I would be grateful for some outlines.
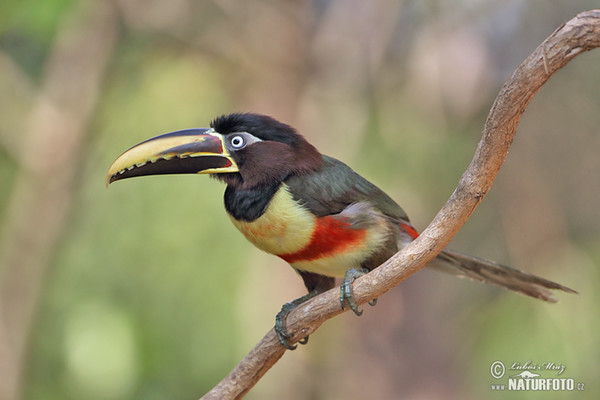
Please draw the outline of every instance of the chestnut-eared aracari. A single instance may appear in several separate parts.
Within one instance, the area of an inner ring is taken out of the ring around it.
[[[304,281],[308,294],[284,305],[276,318],[275,328],[281,343],[289,349],[296,348],[288,343],[289,336],[285,327],[285,319],[290,310],[308,299],[333,287],[336,277],[343,277],[340,300],[342,308],[347,304],[357,315],[361,314],[352,296],[351,283],[355,278],[377,267],[418,235],[403,209],[385,193],[340,161],[322,154],[292,127],[267,116],[247,113],[219,116],[207,128],[182,130],[155,137],[136,145],[119,156],[110,167],[106,179],[106,184],[125,178],[147,175],[188,173],[209,174],[227,184],[224,196],[225,208],[233,223],[255,246],[288,262]],[[429,266],[461,276],[507,288],[535,298],[556,302],[549,289],[557,289],[572,293],[576,291],[552,281],[493,262],[444,249]]]

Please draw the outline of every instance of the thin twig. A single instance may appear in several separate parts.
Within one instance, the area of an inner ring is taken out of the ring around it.
[[[558,70],[563,67],[578,54],[600,47],[600,10],[592,10],[580,14],[560,27],[541,44],[516,70],[501,89],[492,107],[484,128],[483,136],[470,165],[461,178],[455,191],[431,223],[418,238],[370,273],[356,280],[354,284],[354,297],[359,304],[380,296],[423,267],[445,247],[466,221],[488,192],[504,160],[515,135],[518,123],[529,102],[546,81]],[[286,351],[277,341],[274,331],[270,330],[256,346],[218,385],[201,399],[238,399],[248,392],[264,374]],[[291,344],[314,332],[325,321],[343,312],[339,306],[339,289],[333,289],[302,304],[290,313],[287,320],[288,332],[293,334]]]

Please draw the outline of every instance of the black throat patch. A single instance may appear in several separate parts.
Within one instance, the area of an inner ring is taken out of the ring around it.
[[[236,188],[230,185],[228,185],[225,191],[224,198],[225,207],[227,211],[234,219],[242,221],[251,222],[260,217],[266,210],[270,201],[281,186],[281,182],[273,185],[249,189]]]

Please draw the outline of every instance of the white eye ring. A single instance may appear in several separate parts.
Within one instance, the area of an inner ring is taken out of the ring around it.
[[[244,146],[245,145],[245,141],[243,136],[239,135],[237,135],[232,138],[231,138],[230,142],[232,147],[238,149]]]

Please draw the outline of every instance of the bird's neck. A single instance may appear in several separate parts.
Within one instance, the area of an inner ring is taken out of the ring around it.
[[[228,213],[236,220],[250,222],[255,220],[264,214],[272,198],[277,192],[282,184],[282,181],[271,185],[245,189],[231,185],[227,186],[224,197],[225,207]]]

